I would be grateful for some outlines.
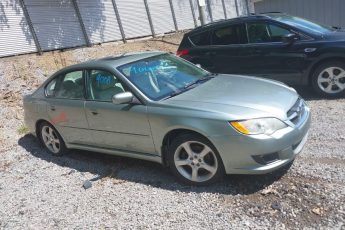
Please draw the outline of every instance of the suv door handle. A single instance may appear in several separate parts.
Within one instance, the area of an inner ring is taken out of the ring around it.
[[[255,48],[253,52],[256,54],[261,54],[264,52],[260,49],[256,48],[256,50]]]
[[[209,56],[215,56],[216,54],[216,52],[211,51],[204,53]]]

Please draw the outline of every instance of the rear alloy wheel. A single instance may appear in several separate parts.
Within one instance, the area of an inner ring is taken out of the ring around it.
[[[190,134],[187,134],[173,141],[168,159],[169,160],[169,164],[174,174],[181,180],[186,183],[190,184],[199,185],[208,184],[214,182],[221,177],[224,173],[223,166],[219,156],[217,152],[210,142],[207,139]]]
[[[317,68],[313,76],[313,86],[316,91],[323,96],[337,97],[343,95],[345,91],[345,64],[344,64],[340,62],[333,62],[331,63],[326,63]]]
[[[44,145],[53,155],[60,156],[67,151],[67,149],[61,137],[54,127],[51,125],[47,123],[43,123],[42,125],[41,123],[40,130],[41,140]]]

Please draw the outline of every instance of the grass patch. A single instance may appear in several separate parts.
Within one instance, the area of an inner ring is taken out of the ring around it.
[[[20,135],[24,135],[29,133],[29,128],[24,125],[22,125],[17,129],[17,133]]]

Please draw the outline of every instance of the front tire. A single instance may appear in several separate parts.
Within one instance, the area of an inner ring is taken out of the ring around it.
[[[345,63],[338,61],[333,61],[331,62],[327,62],[320,65],[314,72],[312,76],[312,85],[314,89],[319,95],[327,97],[337,97],[341,96],[345,94]]]
[[[43,145],[52,155],[59,156],[64,155],[62,154],[67,153],[68,149],[67,149],[63,140],[61,136],[55,128],[50,124],[46,122],[44,122],[39,126],[40,128],[40,139]]]
[[[172,172],[181,182],[192,185],[205,185],[213,183],[220,179],[224,174],[225,170],[221,159],[217,151],[210,141],[203,137],[193,134],[184,134],[174,139],[169,147],[167,159]]]

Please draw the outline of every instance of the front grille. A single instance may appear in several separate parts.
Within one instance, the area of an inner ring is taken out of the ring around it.
[[[299,98],[289,111],[287,113],[287,117],[289,121],[295,125],[296,125],[300,122],[301,122],[306,112],[306,108],[305,103],[303,100],[304,99]]]

